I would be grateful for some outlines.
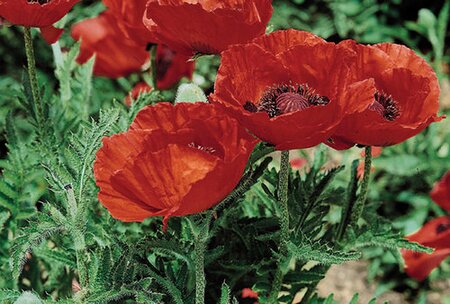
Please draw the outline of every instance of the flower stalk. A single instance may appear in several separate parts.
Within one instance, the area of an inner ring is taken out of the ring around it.
[[[361,187],[361,191],[359,197],[356,207],[352,215],[352,222],[356,224],[362,215],[367,200],[370,178],[372,163],[372,147],[366,145],[365,150],[364,173]]]
[[[152,77],[152,86],[154,90],[158,90],[157,83],[157,77],[158,73],[157,66],[157,47],[159,47],[155,44],[156,45],[151,46],[150,53],[151,73]]]
[[[289,220],[288,197],[289,172],[290,168],[289,159],[289,151],[281,151],[281,160],[279,176],[278,193],[278,199],[281,211],[280,224],[281,236],[280,234],[279,253],[279,258],[275,275],[270,294],[269,303],[277,303],[278,296],[280,292],[284,276],[283,267],[283,263],[288,253],[289,231]]]
[[[205,254],[207,247],[209,239],[209,227],[211,222],[212,216],[212,212],[208,212],[205,219],[198,224],[196,224],[192,218],[189,221],[191,229],[194,235],[194,254],[195,276],[195,304],[205,304],[205,297],[206,281],[204,268],[205,262]]]
[[[66,186],[68,202],[68,213],[70,217],[72,224],[71,234],[75,249],[76,258],[77,262],[77,266],[81,288],[87,287],[88,283],[88,269],[87,264],[85,259],[86,255],[86,246],[83,228],[83,221],[79,220],[80,216],[79,215],[80,210],[78,207],[74,191],[71,185]]]
[[[37,78],[35,58],[33,44],[30,27],[24,27],[24,34],[25,48],[27,60],[27,67],[29,80],[33,99],[34,105],[34,109],[36,121],[40,130],[42,130],[43,122],[43,107],[41,97],[39,91],[39,87]]]

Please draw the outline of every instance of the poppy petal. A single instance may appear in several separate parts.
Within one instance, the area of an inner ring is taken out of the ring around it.
[[[63,29],[59,29],[52,26],[47,26],[49,27],[44,27],[40,28],[42,36],[47,43],[49,44],[53,44],[57,42],[64,31]]]

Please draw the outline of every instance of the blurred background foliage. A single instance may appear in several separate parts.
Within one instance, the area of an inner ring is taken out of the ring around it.
[[[442,90],[441,101],[443,113],[450,113],[450,91],[449,78],[450,54],[448,44],[449,1],[435,0],[394,0],[390,1],[374,0],[274,0],[274,13],[269,30],[293,28],[312,32],[331,41],[337,42],[348,38],[364,43],[394,42],[404,44],[418,52],[432,64],[439,76]],[[17,97],[22,95],[21,90],[25,59],[21,29],[17,27],[2,27],[0,31],[0,167],[2,171],[0,186],[0,273],[8,268],[9,249],[7,243],[18,229],[42,206],[36,202],[48,200],[54,195],[47,191],[47,181],[36,154],[20,154],[20,147],[30,144],[33,139],[32,128],[25,118],[25,112]],[[447,120],[442,123],[433,125],[420,135],[400,145],[384,149],[380,157],[374,160],[375,171],[369,198],[371,208],[394,222],[395,227],[406,234],[413,232],[428,220],[445,213],[428,197],[433,184],[450,168],[450,124]],[[408,278],[401,270],[402,266],[397,253],[387,249],[378,248],[365,251],[365,259],[369,261],[368,279],[377,283],[375,295],[380,295],[390,290],[401,292],[411,303],[427,303],[427,294],[439,287],[440,282],[450,281],[450,261],[448,260],[425,281],[420,283]],[[99,109],[114,106],[124,107],[120,102],[138,79],[131,76],[126,79],[111,80],[104,78],[94,78],[88,114],[97,118]],[[55,79],[52,49],[41,39],[34,39],[40,80],[47,92],[56,92],[60,83]],[[219,60],[215,56],[199,58],[193,80],[207,92],[211,92]],[[67,28],[77,21],[95,16],[105,8],[99,1],[84,1],[60,22]],[[333,164],[343,163],[348,165],[358,154],[358,149],[344,153],[327,150]],[[120,224],[118,230],[132,238],[137,236],[141,229],[151,229],[132,224]],[[67,30],[60,42],[62,49],[67,51],[74,43]],[[13,288],[7,276],[0,276],[0,288]],[[70,293],[70,282],[61,282],[59,289],[60,294]],[[49,278],[53,288],[59,278]],[[32,285],[37,286],[31,282],[25,282],[22,288]],[[27,277],[39,281],[32,272]],[[71,115],[57,112],[54,117]],[[51,287],[46,286],[37,292],[44,292]],[[304,157],[306,152],[294,152]],[[346,173],[341,175],[345,183]],[[8,155],[8,149],[15,152]],[[61,131],[61,139],[66,137]],[[20,173],[13,176],[10,172]]]

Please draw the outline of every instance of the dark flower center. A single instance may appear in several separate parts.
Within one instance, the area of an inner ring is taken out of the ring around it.
[[[216,149],[212,147],[203,146],[196,144],[198,143],[193,142],[188,145],[190,148],[194,148],[210,154],[212,154],[216,153]]]
[[[53,0],[27,0],[28,3],[37,3],[41,5],[46,4],[52,1]]]
[[[440,234],[450,229],[450,223],[441,223],[443,224],[439,224],[436,228],[436,233],[439,234]]]
[[[389,121],[393,121],[400,116],[400,111],[397,103],[391,95],[387,95],[386,93],[377,91],[374,96],[375,100],[373,104],[369,108],[369,109],[378,113],[385,119]]]
[[[257,105],[249,101],[245,102],[244,109],[250,112],[266,112],[269,116],[271,118],[284,114],[298,111],[302,111],[312,106],[326,106],[330,101],[328,97],[316,94],[315,90],[309,88],[307,84],[296,85],[286,84],[282,85],[274,85],[266,90]]]

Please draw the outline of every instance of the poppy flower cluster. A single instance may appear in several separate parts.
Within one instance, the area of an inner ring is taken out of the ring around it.
[[[72,27],[72,36],[76,41],[81,40],[81,48],[77,62],[82,64],[95,55],[94,75],[112,78],[124,77],[136,72],[144,72],[150,65],[150,56],[147,48],[149,44],[155,43],[154,35],[146,29],[142,19],[147,1],[129,1],[105,0],[104,3],[108,9],[96,17],[81,21]],[[156,63],[157,87],[161,89],[169,89],[184,77],[191,78],[196,64],[189,57],[175,52],[163,44],[157,46]]]
[[[2,18],[15,25],[21,25],[27,27],[35,27],[40,28],[43,38],[50,44],[51,44],[57,41],[63,32],[63,30],[53,27],[53,24],[62,19],[79,0],[0,0],[0,20]]]
[[[276,146],[277,150],[299,149],[311,147],[323,142],[337,149],[346,149],[355,145],[386,146],[399,143],[419,133],[431,123],[441,120],[437,115],[439,104],[439,87],[437,77],[429,65],[412,51],[403,46],[392,44],[383,44],[372,46],[361,45],[351,41],[344,41],[338,44],[330,43],[310,33],[294,30],[278,31],[255,39],[250,43],[232,46],[222,53],[222,62],[219,70],[212,101],[221,104],[247,128],[259,138]]]
[[[163,216],[165,225],[171,216],[180,216],[197,213],[212,207],[223,199],[236,187],[243,173],[250,155],[258,141],[239,125],[236,120],[226,115],[218,106],[201,103],[181,103],[174,106],[168,103],[160,103],[155,106],[150,106],[141,110],[127,132],[104,138],[102,148],[98,151],[94,165],[96,183],[100,189],[99,200],[109,211],[114,218],[124,221],[141,221],[150,216]]]
[[[80,48],[80,54],[76,61],[82,65],[95,54],[94,75],[112,78],[124,77],[134,72],[142,70],[144,65],[149,62],[150,57],[148,52],[144,48],[140,48],[134,41],[125,38],[119,29],[115,17],[108,10],[95,18],[84,20],[74,25],[71,32],[72,37],[76,40],[82,40]]]
[[[406,250],[401,252],[405,261],[405,270],[408,275],[420,281],[424,280],[431,272],[434,268],[438,267],[441,262],[450,256],[450,215],[445,215],[434,219],[425,224],[419,231],[407,237],[409,241],[419,243],[423,245],[434,249],[434,252],[430,254],[414,252]],[[446,211],[450,213],[450,170],[440,181],[436,183],[430,195],[432,199]]]

